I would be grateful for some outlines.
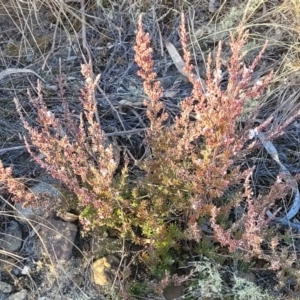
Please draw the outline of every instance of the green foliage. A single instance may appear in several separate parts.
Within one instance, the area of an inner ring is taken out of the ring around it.
[[[129,288],[129,292],[132,296],[137,298],[142,297],[148,296],[147,295],[147,288],[148,288],[146,283],[144,282],[135,282],[135,281],[131,283]]]
[[[194,250],[195,256],[203,256],[208,258],[220,264],[223,264],[226,259],[225,255],[220,255],[220,251],[219,246],[216,245],[212,238],[212,237],[207,236],[203,236],[201,240],[194,246]]]

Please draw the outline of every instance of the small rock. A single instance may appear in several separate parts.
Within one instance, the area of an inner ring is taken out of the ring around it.
[[[56,258],[58,260],[68,261],[72,253],[72,250],[77,232],[77,226],[72,223],[68,223],[58,220],[50,220],[49,222],[45,223],[42,227],[40,231],[40,236],[48,252],[52,258]]]
[[[27,299],[27,290],[25,289],[22,290],[9,296],[8,300],[23,300]]]
[[[31,269],[29,266],[24,266],[21,272],[22,275],[30,275]]]
[[[16,267],[15,265],[12,271],[13,274],[17,276],[21,275],[20,274],[20,270],[21,271],[20,267],[16,265]]]
[[[55,198],[59,197],[59,190],[53,186],[54,185],[50,183],[40,182],[32,187],[31,190],[35,195],[43,194],[47,194]]]
[[[4,233],[0,235],[0,247],[5,250],[11,252],[17,251],[21,248],[23,240],[22,239],[22,234],[21,229],[18,223],[17,222],[12,220],[9,224]]]
[[[93,262],[92,267],[92,278],[94,283],[103,286],[107,285],[112,282],[113,276],[113,269],[117,269],[119,262],[119,261],[116,257],[112,256],[109,256],[101,258]]]
[[[12,286],[10,284],[0,281],[0,292],[5,293],[10,293],[12,290]]]

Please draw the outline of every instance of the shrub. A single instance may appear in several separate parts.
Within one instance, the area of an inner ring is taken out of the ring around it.
[[[247,153],[245,145],[249,137],[247,126],[237,126],[246,102],[259,97],[271,79],[271,73],[264,80],[251,84],[252,75],[266,48],[266,44],[249,67],[244,66],[242,60],[245,54],[241,54],[243,47],[247,40],[247,33],[240,26],[236,36],[231,34],[230,46],[232,53],[227,65],[229,76],[227,88],[223,90],[220,84],[222,78],[221,63],[221,41],[219,44],[213,71],[211,54],[207,60],[205,89],[193,73],[193,67],[190,62],[190,54],[187,47],[187,35],[182,15],[181,30],[181,39],[185,66],[184,70],[193,86],[192,94],[181,102],[181,112],[172,126],[164,126],[164,122],[169,117],[163,111],[163,105],[160,101],[162,88],[159,82],[155,81],[156,75],[153,70],[153,62],[151,57],[150,36],[143,31],[141,18],[139,19],[137,39],[135,50],[135,60],[140,67],[139,74],[144,81],[144,88],[149,100],[145,101],[150,125],[147,135],[147,141],[151,147],[152,155],[141,164],[146,173],[141,185],[148,195],[151,205],[151,215],[159,219],[174,216],[184,216],[187,220],[187,229],[183,232],[186,239],[200,240],[202,234],[199,220],[212,214],[211,223],[214,230],[216,240],[233,252],[237,248],[241,248],[255,255],[261,254],[260,247],[268,221],[265,220],[264,209],[272,204],[276,197],[270,198],[271,193],[258,205],[252,200],[249,180],[252,170],[246,170],[242,172],[236,162]],[[226,231],[220,226],[215,223],[217,215],[226,214],[240,203],[242,199],[247,199],[248,213],[244,215],[240,223],[245,224],[242,229],[244,233],[238,241],[233,237],[231,230]],[[245,192],[226,202],[219,201],[229,187],[241,182],[246,177]],[[164,240],[168,247],[173,246],[177,242],[171,238],[173,245],[167,242],[166,237],[170,227],[166,228],[166,222],[161,222],[156,240],[159,245]],[[282,196],[284,188],[277,196]],[[275,188],[279,193],[279,185]],[[216,208],[217,202],[220,207]]]
[[[94,89],[99,77],[92,80],[91,75],[92,69],[88,66],[82,66],[82,72],[86,79],[86,84],[84,89],[82,89],[82,97],[81,101],[84,112],[80,116],[80,121],[77,125],[72,118],[66,102],[63,102],[65,117],[64,122],[60,122],[47,108],[43,100],[41,84],[38,84],[38,96],[35,98],[29,94],[30,101],[37,110],[37,121],[40,128],[35,128],[31,127],[24,117],[19,102],[15,99],[16,106],[25,128],[28,130],[32,144],[38,148],[43,157],[36,155],[29,146],[27,139],[25,140],[28,150],[36,162],[55,178],[59,180],[73,192],[78,198],[78,205],[83,208],[82,216],[88,215],[91,220],[87,220],[83,216],[82,220],[86,227],[107,224],[111,221],[115,223],[114,227],[117,227],[117,215],[112,213],[119,198],[118,191],[114,188],[113,181],[113,174],[115,170],[115,163],[113,159],[113,150],[111,146],[106,146],[107,142],[104,133],[101,129],[99,124],[94,120],[96,111],[96,104],[93,97],[94,93]],[[84,124],[84,117],[87,124]]]
[[[247,153],[246,143],[249,137],[247,124],[238,127],[245,103],[253,98],[259,97],[269,82],[272,74],[252,84],[252,75],[264,52],[266,44],[249,67],[244,66],[242,49],[247,39],[247,33],[240,27],[236,35],[231,34],[230,45],[232,54],[227,66],[229,76],[227,88],[222,90],[220,83],[222,79],[221,62],[221,43],[219,43],[215,63],[209,55],[206,66],[206,88],[202,87],[200,80],[193,74],[183,15],[180,32],[186,73],[193,87],[191,95],[180,103],[181,111],[172,125],[166,125],[168,116],[160,99],[163,91],[161,84],[157,81],[153,66],[151,42],[149,34],[144,32],[141,17],[138,22],[135,51],[135,60],[140,68],[138,73],[143,80],[143,85],[147,98],[145,103],[149,125],[146,135],[146,141],[152,152],[139,166],[146,174],[135,181],[130,180],[128,171],[129,161],[125,157],[125,165],[121,173],[116,175],[116,167],[113,150],[97,119],[96,103],[94,99],[95,88],[100,76],[93,78],[91,65],[82,65],[82,73],[86,80],[81,99],[83,111],[78,122],[73,118],[63,95],[62,80],[60,82],[64,112],[64,118],[60,120],[48,110],[42,96],[42,86],[38,83],[38,94],[36,98],[29,94],[29,98],[36,109],[39,128],[34,128],[27,122],[17,99],[15,101],[21,119],[30,136],[31,143],[38,148],[43,158],[32,151],[26,139],[26,145],[34,160],[55,178],[59,180],[77,196],[77,203],[84,229],[110,228],[125,238],[148,246],[141,259],[148,264],[153,274],[162,278],[166,268],[178,262],[183,240],[191,240],[200,241],[203,234],[201,225],[209,225],[210,219],[216,241],[233,251],[238,248],[243,248],[250,255],[262,255],[260,245],[264,238],[264,230],[268,223],[264,216],[264,209],[275,201],[274,189],[259,204],[252,199],[249,180],[252,170],[241,170],[236,162]],[[227,218],[227,224],[219,224],[218,217],[226,214],[240,203],[244,198],[247,202],[248,210],[239,223],[239,229],[245,232],[240,236],[237,235],[237,225],[233,226]],[[245,192],[223,202],[221,198],[229,187],[239,183],[246,178]],[[278,185],[274,188],[283,193],[283,189]]]

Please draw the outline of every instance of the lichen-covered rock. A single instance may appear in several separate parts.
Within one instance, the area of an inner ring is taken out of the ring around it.
[[[50,220],[41,225],[40,236],[41,240],[45,246],[47,251],[51,258],[56,260],[68,261],[70,258],[74,244],[75,239],[77,232],[77,227],[75,224],[61,221],[59,220]]]

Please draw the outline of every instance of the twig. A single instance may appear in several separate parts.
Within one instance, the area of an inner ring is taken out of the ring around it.
[[[141,128],[139,129],[135,129],[122,131],[109,133],[105,133],[105,135],[106,137],[113,136],[125,135],[129,134],[128,135],[136,133],[143,131],[145,131],[149,128]]]
[[[25,146],[15,146],[17,147],[12,147],[8,148],[0,149],[0,154],[7,153],[5,152],[16,150],[25,149],[26,151],[27,147]],[[33,147],[35,146],[31,146],[29,147]]]
[[[15,74],[24,73],[29,73],[34,75],[44,82],[45,84],[45,80],[42,77],[32,70],[28,69],[14,68],[9,68],[1,72],[0,73],[0,82],[4,77]]]

